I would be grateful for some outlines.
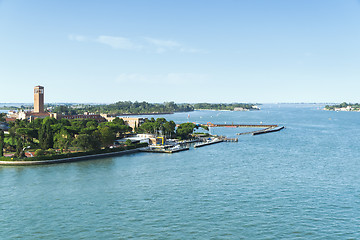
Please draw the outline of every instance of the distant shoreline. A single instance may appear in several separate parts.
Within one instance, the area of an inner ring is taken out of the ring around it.
[[[155,113],[131,113],[115,114],[109,114],[111,115],[122,116],[137,115],[170,115],[175,113],[173,112],[159,112]]]
[[[356,103],[349,103],[343,102],[343,103],[335,105],[326,105],[323,110],[334,111],[339,112],[339,111],[356,112],[360,112],[360,104]]]

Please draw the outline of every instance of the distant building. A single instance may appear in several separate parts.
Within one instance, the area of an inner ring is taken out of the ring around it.
[[[17,119],[18,115],[18,112],[16,111],[8,111],[7,116],[6,117],[10,119],[15,119],[13,120]]]
[[[28,112],[20,111],[18,114],[17,120],[18,119],[22,119],[20,120],[28,119],[30,122],[35,119],[39,118],[54,117],[54,115],[50,113],[46,112]]]
[[[44,87],[39,85],[34,87],[34,113],[44,113]]]
[[[248,111],[250,110],[240,107],[236,107],[235,106],[234,111]]]
[[[134,130],[143,124],[147,119],[147,118],[131,117],[120,117],[120,119],[124,120],[125,124],[129,126]]]
[[[26,119],[30,121],[39,118],[43,118],[50,117],[58,119],[62,119],[77,120],[75,119],[84,120],[82,119],[89,120],[95,120],[99,122],[112,121],[116,118],[105,114],[94,114],[86,112],[84,114],[76,115],[65,115],[54,113],[45,112],[44,105],[44,87],[39,85],[34,87],[34,111],[9,111],[6,118],[6,122],[14,121],[17,119],[23,120]],[[138,127],[145,122],[148,118],[124,117],[120,117],[120,119],[123,119],[126,125],[130,126],[133,130]]]
[[[22,111],[22,110],[18,112],[10,111],[8,112],[6,121],[11,122],[9,121],[14,121],[17,119],[23,120],[26,119],[30,121],[31,121],[37,118],[54,117],[54,115],[50,113],[44,111],[44,87],[39,85],[34,87],[34,110],[32,111]]]
[[[147,119],[148,118],[132,117],[118,117],[118,118],[123,120],[124,121],[126,125],[130,126],[133,130],[138,127],[142,125]],[[108,115],[109,114],[99,114],[103,117],[104,117],[107,121],[112,122],[116,117]]]

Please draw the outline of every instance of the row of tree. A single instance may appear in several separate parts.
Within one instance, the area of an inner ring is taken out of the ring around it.
[[[1,128],[0,130],[0,156],[3,156],[4,142],[4,132]]]
[[[59,120],[47,117],[48,118],[42,119],[38,118],[31,122],[24,120],[17,120],[13,123],[10,124],[9,135],[7,141],[4,142],[4,147],[16,151],[16,157],[20,157],[24,156],[23,148],[29,146],[33,149],[41,149],[45,150],[54,148],[67,151],[71,147],[76,147],[85,150],[96,150],[113,144],[115,139],[128,132],[132,132],[132,128],[126,125],[122,119],[117,118],[112,122],[99,123],[94,120],[71,120],[63,119]]]
[[[72,106],[66,105],[54,106],[53,112],[61,113],[67,115],[77,114],[85,112],[85,111],[97,113],[120,114],[132,114],[155,113],[164,113],[183,112],[187,112],[192,111],[195,109],[201,109],[224,110],[233,110],[236,108],[250,109],[254,109],[255,104],[239,103],[229,103],[231,104],[223,103],[216,104],[208,103],[184,104],[177,104],[173,102],[166,102],[162,104],[143,102],[133,102],[129,101],[121,102],[122,101],[112,104],[92,105]]]
[[[196,110],[206,109],[217,110],[228,110],[232,111],[236,108],[240,108],[247,109],[249,110],[254,109],[255,104],[239,103],[229,103],[231,104],[223,103],[218,103],[220,104],[212,103],[197,103],[193,105]]]
[[[136,131],[139,133],[146,133],[164,136],[171,138],[188,139],[194,131],[194,130],[199,128],[200,127],[208,131],[207,127],[203,126],[196,125],[193,123],[183,123],[177,126],[175,122],[173,121],[168,121],[164,118],[156,118],[158,119],[150,118],[152,119],[148,120],[139,127]]]
[[[30,122],[26,120],[17,120],[10,124],[9,134],[6,138],[2,129],[0,132],[0,156],[3,156],[3,149],[16,152],[15,157],[24,157],[24,149],[29,146],[32,149],[40,149],[44,150],[55,149],[61,149],[61,151],[67,151],[71,148],[79,148],[85,151],[99,149],[103,147],[107,147],[113,144],[116,138],[121,138],[124,134],[133,131],[122,119],[116,118],[111,122],[98,123],[96,120],[83,120],[79,119],[75,120],[47,118],[42,119],[38,118]],[[194,131],[199,126],[192,123],[183,123],[177,126],[174,121],[168,121],[164,118],[151,118],[134,130],[137,133],[148,133],[160,136],[165,136],[169,138],[174,138],[185,139],[189,138]]]
[[[349,103],[343,102],[343,103],[336,105],[327,105],[326,104],[325,109],[330,110],[335,110],[335,108],[345,108],[349,106],[353,109],[355,110],[359,110],[360,108],[360,104],[358,103]]]
[[[133,114],[156,113],[163,113],[184,112],[193,111],[194,109],[192,105],[188,104],[176,104],[173,102],[166,102],[162,104],[158,103],[149,103],[144,101],[142,102],[120,101],[113,104],[89,105],[76,106],[76,107],[69,105],[63,105],[55,106],[52,111],[57,113],[61,113],[66,115],[77,114],[81,114],[86,111],[96,113],[119,114]]]
[[[239,103],[213,103],[177,104],[173,102],[155,103],[149,103],[144,101],[142,102],[121,101],[111,104],[83,105],[85,104],[79,105],[68,104],[56,105],[50,104],[46,107],[52,107],[52,112],[59,113],[66,115],[71,115],[82,114],[85,112],[99,113],[104,113],[116,115],[125,114],[138,114],[161,113],[188,112],[196,109],[229,110],[233,110],[236,108],[250,109],[248,110],[254,109],[255,104]]]

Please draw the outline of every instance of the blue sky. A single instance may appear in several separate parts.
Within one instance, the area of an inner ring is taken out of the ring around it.
[[[360,1],[356,0],[212,0],[185,1],[136,0],[120,1],[64,1],[0,0],[0,102],[32,102],[32,88],[36,85],[45,85],[45,102],[96,102],[107,103],[130,100],[157,102],[171,101],[182,102],[338,102],[346,101],[360,102]]]

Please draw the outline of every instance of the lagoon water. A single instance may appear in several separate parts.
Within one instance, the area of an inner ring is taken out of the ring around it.
[[[142,153],[75,163],[25,167],[0,167],[0,239],[220,239],[360,239],[360,112],[331,112],[319,110],[320,105],[262,105],[262,110],[250,112],[199,111],[190,113],[190,122],[276,124],[285,125],[286,129],[280,132],[255,136],[239,136],[239,143],[222,143],[169,155]],[[212,133],[232,136],[245,129],[211,129]],[[188,113],[178,113],[164,117],[180,122],[187,122]]]

